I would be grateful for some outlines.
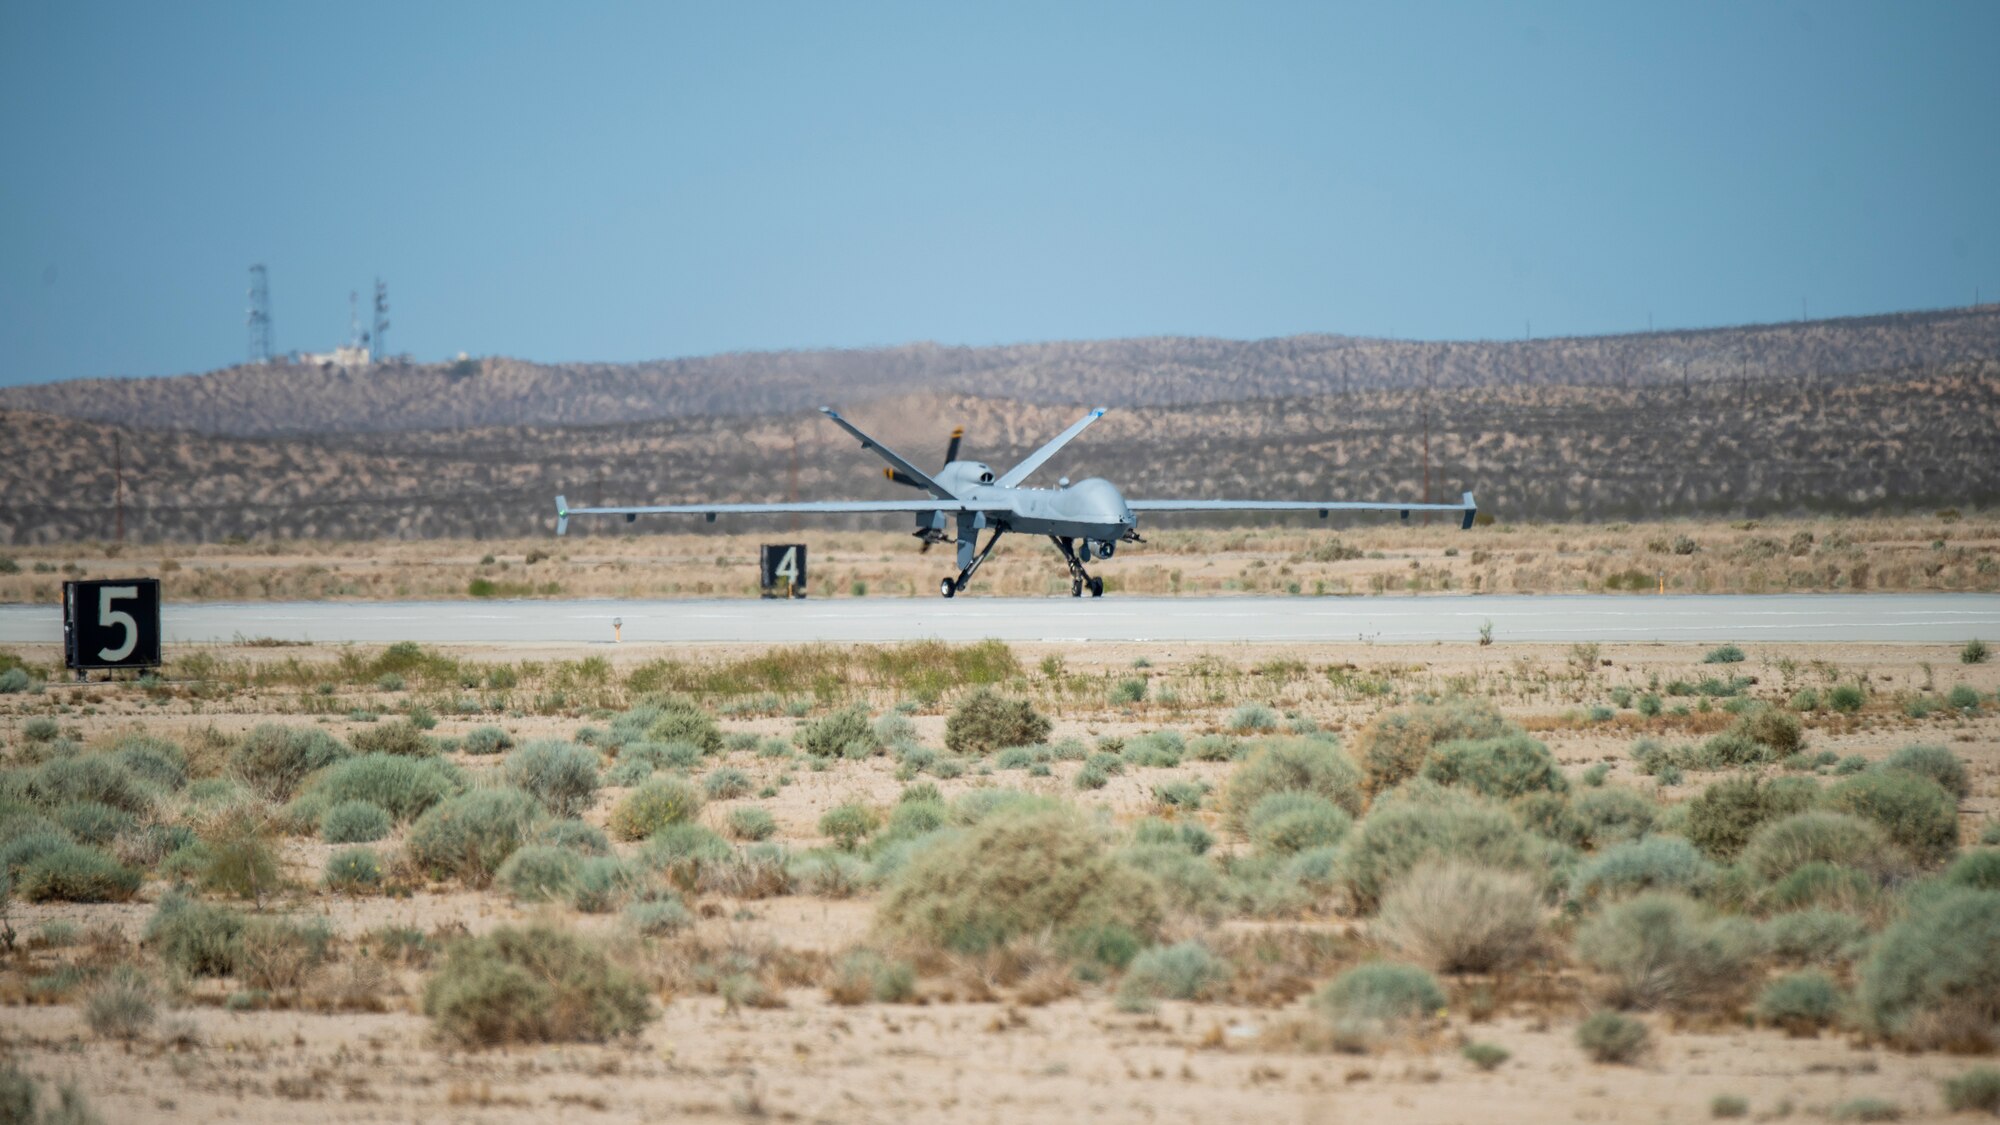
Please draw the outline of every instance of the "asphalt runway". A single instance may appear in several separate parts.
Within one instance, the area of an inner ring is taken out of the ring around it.
[[[1020,642],[1472,642],[1490,620],[1495,642],[1960,642],[1976,636],[2000,642],[2000,594],[1883,594],[1877,595],[1443,595],[1399,597],[1033,598],[730,600],[545,600],[372,603],[334,602],[168,604],[162,612],[167,643],[212,643],[254,638],[325,643],[610,643],[617,618],[626,644],[878,642],[931,638],[962,642],[990,638]],[[61,643],[61,622],[57,606],[0,606],[0,644]]]

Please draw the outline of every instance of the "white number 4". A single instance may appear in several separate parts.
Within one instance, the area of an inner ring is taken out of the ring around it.
[[[796,585],[798,577],[797,558],[797,547],[792,547],[785,550],[773,572],[775,577],[784,579],[788,584]]]
[[[100,627],[108,628],[116,626],[123,630],[123,642],[115,648],[109,647],[100,650],[98,654],[101,659],[112,662],[125,660],[135,650],[139,637],[137,623],[130,613],[112,609],[112,602],[121,599],[137,599],[139,590],[135,586],[99,587],[99,600],[98,623]]]

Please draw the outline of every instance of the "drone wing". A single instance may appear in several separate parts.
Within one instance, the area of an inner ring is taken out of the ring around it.
[[[1478,509],[1472,492],[1465,492],[1461,504],[1374,502],[1314,501],[1198,500],[1127,500],[1127,507],[1134,512],[1174,512],[1261,511],[1265,512],[1316,511],[1322,518],[1335,511],[1396,511],[1406,518],[1413,512],[1453,512],[1462,514],[1462,528],[1470,529]]]
[[[718,503],[617,507],[570,508],[563,496],[557,496],[558,535],[566,533],[568,519],[578,515],[623,515],[631,523],[640,515],[669,514],[700,514],[712,522],[717,515],[744,515],[808,513],[984,512],[1010,510],[1012,505],[1006,502],[942,499],[879,501],[824,501],[781,503]]]

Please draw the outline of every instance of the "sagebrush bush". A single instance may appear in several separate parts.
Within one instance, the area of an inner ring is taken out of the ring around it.
[[[868,866],[854,856],[836,853],[816,852],[790,862],[787,867],[787,873],[797,893],[829,898],[849,898],[860,892],[865,886],[869,877]]]
[[[240,913],[222,906],[204,903],[183,893],[173,892],[163,898],[144,931],[143,941],[167,963],[192,976],[227,976],[234,973],[241,953],[240,940],[244,919]]]
[[[1651,800],[1636,790],[1624,787],[1604,787],[1577,794],[1570,803],[1570,810],[1581,824],[1589,847],[1601,849],[1623,841],[1642,838],[1653,829],[1657,816],[1657,808]]]
[[[709,773],[703,780],[703,789],[710,800],[728,800],[744,796],[753,790],[751,779],[743,771],[730,767],[723,767]]]
[[[1964,761],[1942,745],[1910,744],[1898,750],[1882,763],[1882,769],[1904,772],[1927,778],[1945,789],[1955,800],[1962,801],[1971,793],[1970,781]]]
[[[1232,831],[1245,832],[1250,811],[1269,794],[1284,792],[1310,793],[1333,803],[1350,816],[1359,816],[1364,802],[1360,772],[1337,745],[1315,739],[1291,737],[1259,740],[1241,765],[1233,771],[1224,790],[1224,822]]]
[[[111,757],[131,775],[167,790],[178,790],[186,784],[188,773],[186,754],[177,744],[142,732],[122,736],[112,748]]]
[[[1244,822],[1245,833],[1259,851],[1275,855],[1288,856],[1307,849],[1338,844],[1352,827],[1352,817],[1332,802],[1316,793],[1296,790],[1282,790],[1265,795],[1251,808]]]
[[[821,719],[803,724],[794,735],[794,743],[806,753],[822,758],[856,758],[870,756],[880,748],[867,709],[859,704],[830,713]]]
[[[1595,1061],[1602,1063],[1625,1064],[1635,1062],[1646,1053],[1650,1045],[1650,1033],[1645,1024],[1636,1019],[1611,1011],[1598,1011],[1579,1024],[1576,1036],[1578,1044]]]
[[[363,727],[352,732],[350,740],[356,753],[419,758],[436,755],[440,749],[437,743],[425,733],[429,726],[421,725],[413,718],[404,718]],[[434,726],[435,718],[425,718],[426,723]],[[424,716],[428,716],[428,712],[412,712]]]
[[[569,901],[574,908],[583,913],[608,913],[622,906],[641,890],[645,882],[639,869],[615,856],[593,856],[583,858],[570,888]]]
[[[1966,853],[1953,862],[1942,874],[1941,879],[1944,884],[1984,890],[2000,891],[2000,850],[1983,848]]]
[[[21,776],[22,796],[45,809],[81,802],[93,802],[140,815],[148,814],[156,803],[153,789],[109,755],[70,755],[53,758]]]
[[[1839,1016],[1846,1002],[1845,995],[1834,980],[1822,971],[1810,969],[1788,974],[1773,981],[1761,992],[1756,1005],[1757,1017],[1768,1024],[1780,1027],[1794,1035],[1812,1035],[1831,1025]]]
[[[828,998],[837,1004],[851,1005],[869,1002],[898,1003],[910,1001],[916,994],[915,968],[907,962],[889,959],[872,950],[860,949],[849,953],[836,962],[826,983]]]
[[[1675,893],[1653,892],[1612,905],[1580,926],[1575,940],[1578,959],[1609,976],[1607,999],[1618,1007],[1672,1007],[1691,1010],[1741,989],[1761,945],[1752,925],[1741,918],[1718,917],[1690,899]]]
[[[1124,1011],[1149,1011],[1161,999],[1202,1000],[1226,982],[1230,974],[1230,965],[1197,941],[1188,941],[1170,946],[1155,946],[1142,951],[1131,960],[1117,992],[1117,1006]]]
[[[1437,801],[1405,800],[1378,806],[1342,843],[1341,873],[1358,909],[1369,912],[1399,879],[1425,861],[1459,859],[1501,870],[1523,872],[1538,880],[1546,869],[1547,844],[1527,832],[1506,810],[1464,799]]]
[[[575,883],[585,857],[570,849],[544,844],[533,844],[516,849],[498,869],[494,880],[517,900],[525,902],[544,902],[567,897]]]
[[[1491,703],[1483,700],[1454,700],[1443,704],[1423,705],[1391,711],[1378,715],[1363,728],[1354,741],[1354,756],[1369,794],[1379,793],[1420,773],[1432,748],[1442,742],[1495,738],[1508,733],[1508,725]]]
[[[1699,895],[1717,875],[1714,865],[1684,838],[1668,835],[1657,835],[1612,846],[1583,862],[1571,878],[1570,893],[1574,899],[1587,902],[1617,898],[1652,890],[1677,890]]]
[[[1823,797],[1824,807],[1856,815],[1877,824],[1912,859],[1923,866],[1933,866],[1947,861],[1957,849],[1957,803],[1950,793],[1928,777],[1898,770],[1864,771],[1832,786]]]
[[[1273,731],[1277,729],[1281,718],[1274,709],[1262,703],[1251,702],[1240,705],[1232,712],[1226,722],[1228,729],[1239,734]]]
[[[640,850],[639,859],[653,870],[664,872],[674,871],[693,872],[704,866],[728,860],[735,853],[727,841],[705,826],[689,822],[670,823],[657,831]]]
[[[1023,803],[1001,806],[962,831],[937,836],[910,857],[890,883],[877,909],[877,924],[886,935],[917,944],[961,952],[979,952],[1045,931],[1070,940],[1083,932],[1115,927],[1142,938],[1156,934],[1163,917],[1159,888],[1153,880],[1123,864],[1111,854],[1100,831],[1079,813],[1067,808]]]
[[[1945,1080],[1940,1087],[1946,1108],[1953,1112],[1980,1111],[2000,1116],[2000,1069],[1989,1067],[1975,1067],[1961,1075]]]
[[[1801,865],[1774,883],[1764,897],[1769,906],[1782,910],[1819,908],[1850,913],[1866,914],[1875,910],[1882,899],[1882,892],[1876,874],[1824,862],[1812,862]]]
[[[881,816],[873,807],[857,802],[848,802],[834,807],[822,815],[818,823],[820,833],[832,838],[841,849],[851,851],[863,839],[881,826]]]
[[[545,739],[528,743],[511,752],[506,759],[505,774],[510,784],[534,797],[548,812],[559,818],[575,817],[590,807],[600,783],[598,770],[599,756],[594,749],[559,740]]]
[[[609,823],[612,833],[622,839],[637,840],[649,837],[665,826],[689,821],[698,814],[704,803],[700,792],[688,783],[677,778],[659,778],[655,777],[626,795],[613,810]]]
[[[627,923],[639,934],[650,937],[665,937],[678,933],[692,925],[693,917],[678,897],[634,901],[623,913]]]
[[[324,883],[328,889],[336,892],[358,894],[376,890],[382,885],[383,875],[380,860],[374,850],[366,847],[352,847],[336,852],[328,859],[324,875]]]
[[[323,809],[348,800],[368,801],[388,811],[397,821],[409,821],[464,787],[461,773],[444,761],[375,754],[346,758],[327,769],[301,797],[301,801]]]
[[[235,775],[259,794],[273,801],[288,800],[307,776],[349,756],[349,748],[320,729],[309,727],[291,727],[275,724],[260,724],[247,733],[230,754],[230,766]]]
[[[442,966],[426,985],[422,1005],[441,1035],[463,1046],[476,1048],[504,1044],[578,1041],[599,1042],[638,1032],[655,1017],[646,987],[636,975],[612,963],[600,946],[568,932],[538,926],[525,929],[504,927],[482,937],[464,939],[451,946]]]
[[[1826,695],[1827,704],[1835,710],[1844,713],[1858,712],[1866,702],[1866,694],[1860,686],[1855,684],[1839,684],[1830,689]]]
[[[106,845],[119,835],[134,828],[137,823],[136,818],[130,813],[96,801],[74,801],[54,809],[51,815],[57,826],[77,842],[98,846]]]
[[[643,728],[644,740],[665,744],[686,743],[699,747],[704,754],[716,754],[724,749],[724,739],[714,717],[698,705],[685,700],[673,700],[663,703],[651,704],[627,713],[645,718],[648,724]],[[619,721],[613,721],[614,732],[619,729]]]
[[[1496,871],[1459,860],[1422,864],[1397,881],[1382,899],[1376,929],[1389,943],[1439,972],[1503,972],[1531,960],[1539,948],[1542,912],[1534,881],[1519,872]]]
[[[627,787],[640,785],[659,770],[690,770],[700,763],[705,755],[699,746],[688,742],[664,743],[638,741],[627,743],[619,749],[617,760],[605,776],[606,783]]]
[[[109,972],[85,993],[83,1007],[86,1024],[99,1036],[127,1041],[138,1039],[148,1031],[156,1017],[157,991],[150,980],[136,967],[121,964]]]
[[[1760,827],[1742,854],[1744,864],[1766,881],[1776,881],[1808,864],[1823,863],[1866,870],[1890,869],[1902,863],[1884,832],[1874,824],[1857,816],[1831,811],[1813,811],[1794,814]]]
[[[758,806],[748,805],[732,809],[727,818],[727,825],[730,835],[739,840],[757,841],[767,839],[776,833],[777,825],[770,811]],[[940,824],[943,817],[942,806],[935,806]],[[896,810],[900,812],[906,805],[899,805]]]
[[[23,668],[11,667],[0,673],[0,694],[17,694],[27,692],[35,686],[35,682]]]
[[[515,744],[511,735],[499,726],[486,725],[473,729],[463,736],[461,744],[466,753],[481,756],[499,754],[513,748]]]
[[[1805,810],[1811,803],[1810,794],[1793,789],[1780,789],[1758,778],[1746,776],[1726,779],[1710,785],[1699,795],[1686,803],[1684,831],[1687,838],[1712,858],[1725,863],[1735,860],[1761,826],[1768,822]]]
[[[1314,1009],[1330,1023],[1342,1044],[1359,1047],[1412,1027],[1442,1011],[1447,1003],[1444,991],[1432,974],[1417,966],[1390,962],[1373,962],[1348,969],[1315,994],[1311,1002]]]
[[[393,820],[387,811],[371,802],[360,800],[342,801],[327,809],[320,822],[321,839],[329,843],[344,844],[373,842],[386,837],[393,828]]]
[[[1903,1045],[1915,1047],[1956,1046],[1990,1048],[1994,1025],[2000,1021],[2000,892],[1948,887],[1912,897],[1907,915],[1883,932],[1861,969],[1857,1006],[1868,1029]]]
[[[56,901],[87,903],[127,901],[137,892],[142,881],[140,873],[125,867],[100,849],[66,842],[62,847],[51,850],[26,863],[18,874],[15,891],[24,900],[33,902]]]
[[[1045,742],[1052,728],[1050,721],[1038,713],[1028,701],[1004,697],[987,687],[981,687],[968,695],[954,708],[946,723],[945,744],[953,754],[982,755],[1007,747],[1033,745]]]
[[[1741,714],[1731,728],[1735,732],[1768,749],[1771,753],[1765,757],[1782,757],[1801,752],[1805,746],[1803,727],[1796,716],[1780,708],[1767,705],[1753,706]]]
[[[933,799],[905,800],[900,801],[890,812],[886,830],[887,837],[905,839],[920,836],[943,827],[949,819],[949,811],[941,800]]]
[[[1796,964],[1836,964],[1850,959],[1861,947],[1868,935],[1867,925],[1851,914],[1832,910],[1810,908],[1777,914],[1765,922],[1763,928],[1763,943],[1776,958]]]
[[[410,830],[406,850],[411,861],[433,878],[457,878],[476,888],[486,885],[504,861],[519,847],[533,837],[545,815],[537,801],[526,792],[512,788],[475,789],[438,804],[419,817]]]
[[[1533,792],[1566,792],[1569,787],[1553,756],[1543,743],[1519,732],[1491,738],[1454,740],[1434,746],[1421,775],[1446,786],[1461,786],[1488,797],[1507,800]]]

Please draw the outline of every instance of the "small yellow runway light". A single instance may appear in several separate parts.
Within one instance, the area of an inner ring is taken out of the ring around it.
[[[614,643],[620,643],[622,639],[622,619],[618,618],[614,618],[613,622],[614,634]]]

